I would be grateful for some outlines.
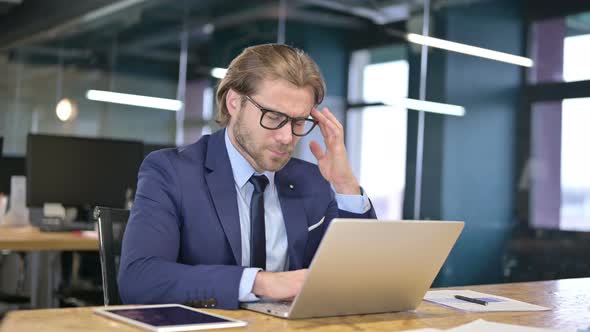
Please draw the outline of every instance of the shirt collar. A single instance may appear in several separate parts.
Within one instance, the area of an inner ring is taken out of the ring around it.
[[[225,143],[229,158],[235,182],[241,190],[253,174],[260,175],[252,166],[241,154],[234,146],[229,137],[228,130],[226,127],[225,132]],[[269,180],[270,187],[274,187],[274,178],[275,172],[266,171],[261,174],[266,175]]]

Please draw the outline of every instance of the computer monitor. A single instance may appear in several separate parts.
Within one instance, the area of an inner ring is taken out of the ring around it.
[[[26,174],[25,163],[25,157],[0,157],[0,193],[3,193],[7,195],[10,193],[11,179],[12,176],[24,175]]]
[[[135,191],[139,166],[142,160],[143,146],[142,142],[116,140],[29,134],[27,144],[27,205],[32,206],[41,206],[45,203],[60,203],[66,206],[91,208],[98,205],[123,208],[130,190]]]

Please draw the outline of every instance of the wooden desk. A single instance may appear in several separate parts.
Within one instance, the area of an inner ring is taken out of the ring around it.
[[[491,321],[552,328],[558,331],[568,331],[587,330],[590,326],[590,278],[552,281],[461,287],[469,289],[500,295],[552,308],[552,311],[536,312],[473,313],[463,312],[424,302],[414,312],[407,312],[298,320],[291,321],[243,310],[234,311],[212,310],[208,311],[247,321],[249,327],[236,329],[232,331],[395,331],[420,328],[451,328],[481,318]],[[84,308],[14,311],[7,314],[0,329],[1,332],[16,331],[43,331],[47,332],[66,331],[140,331],[132,327],[94,314],[91,307]]]
[[[98,251],[98,238],[85,236],[70,232],[41,232],[37,227],[10,227],[0,226],[0,250],[25,251]]]

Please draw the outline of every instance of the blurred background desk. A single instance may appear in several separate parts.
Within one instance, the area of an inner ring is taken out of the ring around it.
[[[491,321],[550,328],[560,331],[586,331],[590,326],[590,317],[589,313],[590,293],[586,291],[590,286],[590,278],[535,282],[459,287],[453,289],[469,289],[508,297],[544,306],[550,307],[551,311],[536,312],[474,313],[461,312],[426,302],[422,302],[416,311],[380,314],[297,320],[290,321],[244,310],[231,311],[221,310],[206,310],[249,322],[247,327],[233,330],[238,331],[395,331],[430,327],[444,329],[457,326],[481,318]],[[42,330],[47,332],[68,331],[140,331],[132,327],[94,314],[91,307],[58,309],[15,311],[8,313],[3,322],[0,331],[27,331]]]
[[[94,236],[89,236],[71,232],[41,232],[38,228],[32,227],[4,227],[0,226],[0,250],[5,250],[21,252],[25,252],[29,254],[31,282],[30,286],[31,306],[35,308],[57,307],[57,301],[54,292],[61,278],[61,262],[59,253],[62,251],[98,251],[98,238]],[[17,273],[24,273],[27,271],[20,271]]]
[[[6,250],[30,252],[39,251],[98,251],[98,237],[84,236],[80,234],[72,232],[41,232],[37,227],[6,227],[0,226],[0,250]]]

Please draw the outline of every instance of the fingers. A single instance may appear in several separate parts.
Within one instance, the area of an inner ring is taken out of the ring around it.
[[[335,127],[343,130],[343,126],[342,125],[333,114],[333,113],[330,112],[328,108],[324,108],[322,113],[325,114],[326,118],[328,118]]]
[[[318,121],[318,125],[321,131],[323,137],[326,138],[328,135],[327,129],[325,123],[327,120],[324,115],[314,108],[311,114],[313,118],[317,121]]]
[[[332,141],[343,138],[343,127],[333,114],[325,107],[321,113],[315,109],[312,111],[312,115],[317,121],[323,136],[326,141],[326,145],[331,145]]]
[[[318,161],[322,159],[324,157],[324,153],[319,143],[314,140],[315,141],[310,142],[309,147],[311,151],[314,156]]]
[[[334,115],[330,112],[328,108],[324,107],[321,112],[317,111],[317,109],[314,109],[315,112],[312,112],[312,116],[322,124],[333,125],[333,127],[339,129],[343,129],[342,125]]]

